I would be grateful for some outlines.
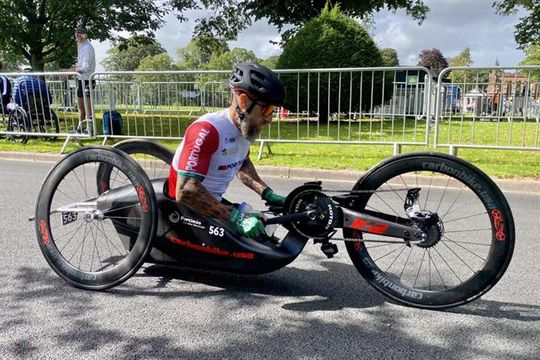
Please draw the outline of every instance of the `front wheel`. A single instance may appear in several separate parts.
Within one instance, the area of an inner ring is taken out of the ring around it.
[[[70,154],[60,161],[50,172],[42,185],[36,206],[35,226],[40,248],[48,263],[59,276],[76,287],[93,290],[105,289],[119,284],[128,279],[143,263],[156,231],[157,217],[157,202],[151,182],[137,163],[126,154],[116,149],[97,147],[85,147]],[[114,186],[109,187],[106,192],[100,192],[94,187],[98,170],[103,165],[111,167],[115,175]]]
[[[355,266],[365,279],[379,291],[401,304],[422,308],[441,309],[460,305],[476,299],[493,287],[505,272],[512,256],[515,237],[513,217],[507,201],[493,181],[477,168],[462,160],[445,154],[427,153],[400,155],[374,168],[355,185],[354,189],[359,191],[354,207],[356,211],[371,210],[409,219],[409,225],[422,228],[429,235],[422,242],[409,243],[380,235],[364,234],[357,230],[348,229],[343,232],[347,238],[355,238],[360,241],[346,242],[347,250]]]

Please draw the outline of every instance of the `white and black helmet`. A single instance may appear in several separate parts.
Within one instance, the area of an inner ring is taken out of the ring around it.
[[[241,89],[248,93],[254,100],[262,102],[266,104],[279,106],[283,105],[286,94],[284,86],[281,81],[273,71],[266,67],[255,63],[243,63],[235,66],[232,75],[229,80],[229,84],[232,89]]]

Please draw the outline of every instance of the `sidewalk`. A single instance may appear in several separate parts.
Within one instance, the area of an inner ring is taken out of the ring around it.
[[[301,168],[278,167],[274,166],[257,165],[256,167],[258,172],[262,177],[267,176],[274,176],[284,178],[288,178],[305,179],[311,181],[316,180],[356,182],[364,172],[353,170],[337,170]],[[540,193],[540,181],[529,179],[522,180],[518,179],[506,179],[492,178],[497,184],[503,192],[517,192]],[[29,161],[50,162],[57,162],[65,155],[53,154],[47,154],[23,152],[16,152],[0,151],[0,159],[9,160]]]

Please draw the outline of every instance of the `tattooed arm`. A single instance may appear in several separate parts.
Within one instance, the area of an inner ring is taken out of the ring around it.
[[[177,181],[176,190],[176,201],[198,212],[203,215],[215,218],[219,218],[224,220],[228,220],[231,208],[231,207],[223,204],[217,201],[208,190],[203,187],[200,179],[188,177],[179,176]]]
[[[241,182],[254,191],[261,196],[263,192],[268,186],[259,176],[252,162],[249,157],[244,161],[244,162],[237,175]]]

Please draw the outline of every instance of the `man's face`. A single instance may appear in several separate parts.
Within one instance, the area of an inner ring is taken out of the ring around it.
[[[86,34],[75,33],[75,40],[78,44],[79,43],[83,42],[86,38]]]
[[[249,141],[253,143],[259,136],[264,126],[271,123],[273,116],[273,112],[274,106],[268,106],[264,104],[257,103],[252,109],[250,113],[246,115],[246,116],[240,125],[240,129],[243,136]]]

